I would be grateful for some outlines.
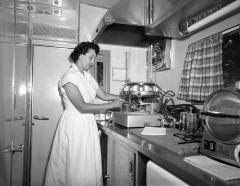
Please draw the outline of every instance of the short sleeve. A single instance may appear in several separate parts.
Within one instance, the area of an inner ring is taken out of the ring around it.
[[[61,86],[65,85],[67,83],[73,83],[74,85],[78,85],[79,84],[79,80],[78,79],[74,73],[67,73],[62,77],[61,82]]]

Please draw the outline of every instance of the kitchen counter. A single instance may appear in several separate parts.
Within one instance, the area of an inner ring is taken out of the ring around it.
[[[151,136],[141,135],[142,128],[126,128],[117,124],[111,124],[104,122],[100,122],[102,123],[98,123],[99,129],[103,131],[106,135],[111,137],[120,142],[125,144],[136,151],[142,154],[151,160],[158,164],[163,168],[175,175],[186,182],[190,185],[201,185],[208,186],[206,185],[227,186],[235,186],[240,185],[240,180],[235,180],[225,181],[220,178],[210,174],[184,161],[184,158],[190,156],[199,155],[199,149],[200,143],[192,143],[178,144],[178,142],[181,142],[181,139],[172,135],[176,133],[182,133],[179,130],[170,128],[167,129],[166,135],[162,136]]]

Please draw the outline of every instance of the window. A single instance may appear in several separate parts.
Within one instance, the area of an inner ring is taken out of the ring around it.
[[[232,31],[225,33],[223,31],[222,55],[222,59],[223,75],[224,87],[234,87],[236,81],[240,81],[240,27],[238,26],[239,27],[235,27],[235,29],[229,29],[232,30]]]

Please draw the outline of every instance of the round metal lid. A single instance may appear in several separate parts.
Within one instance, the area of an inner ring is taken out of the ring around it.
[[[140,86],[144,85],[148,85],[152,86],[156,85],[156,83],[150,82],[128,82],[127,84],[128,86],[131,85],[129,86],[134,85],[142,85]]]
[[[211,94],[208,99],[204,104],[203,108],[203,112],[207,113],[206,116],[205,120],[207,127],[207,129],[212,136],[221,141],[228,142],[239,142],[240,140],[240,91],[236,89],[221,89]]]
[[[158,95],[159,91],[159,86],[158,88],[157,84],[150,82],[128,82],[124,88],[123,87],[123,92],[127,93],[128,94],[139,96],[151,96]]]

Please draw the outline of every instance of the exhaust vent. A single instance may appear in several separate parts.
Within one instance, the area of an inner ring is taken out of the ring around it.
[[[10,36],[8,37],[14,36],[14,31],[15,27],[14,23],[10,23],[5,22],[1,23],[0,31],[0,35],[3,36]],[[17,22],[16,25],[16,33],[15,31],[16,36],[26,36],[28,31],[27,23]]]
[[[64,28],[52,26],[39,24],[33,24],[33,38],[38,39],[47,39],[62,40],[77,41],[77,35],[78,37],[77,30],[69,28]]]
[[[0,19],[1,23],[0,32],[0,36],[14,37],[14,31],[16,36],[21,36],[21,38],[26,39],[28,36],[28,30],[31,30],[31,36],[33,39],[47,41],[56,41],[76,43],[78,42],[79,26],[78,28],[79,20],[79,1],[77,0],[61,1],[63,0],[33,0],[28,4],[26,0],[16,1],[16,3],[12,0],[0,0]],[[15,30],[14,21],[16,21],[16,28]]]

